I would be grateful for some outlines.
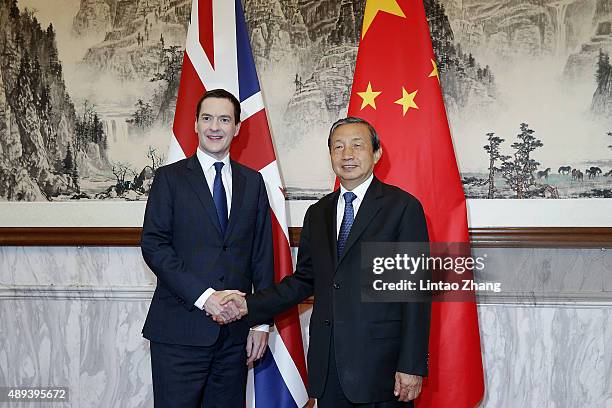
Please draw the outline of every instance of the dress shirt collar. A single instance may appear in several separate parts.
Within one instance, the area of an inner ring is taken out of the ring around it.
[[[203,151],[198,147],[196,153],[201,166],[203,171],[206,172],[212,167],[213,167],[215,162],[224,162],[224,169],[227,168],[231,173],[231,167],[230,163],[229,152],[221,161],[215,158]]]
[[[371,174],[368,179],[367,179],[362,183],[358,186],[353,189],[352,192],[357,196],[357,200],[362,201],[373,179],[373,174]],[[348,191],[345,187],[340,184],[340,196],[344,201],[344,193]]]

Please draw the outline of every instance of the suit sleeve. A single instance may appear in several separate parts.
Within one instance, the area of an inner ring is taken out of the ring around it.
[[[311,255],[310,250],[310,207],[305,216],[298,253],[296,269],[293,274],[284,278],[280,283],[263,290],[247,296],[248,315],[247,316],[250,326],[265,322],[274,316],[299,303],[313,294],[314,290],[314,280]]]
[[[397,371],[413,375],[428,376],[428,352],[431,311],[431,302],[407,302],[402,305],[402,339]],[[406,206],[400,227],[400,242],[428,242],[429,240],[425,215],[422,206],[415,198]]]
[[[259,291],[271,287],[274,283],[274,254],[271,219],[271,210],[268,199],[266,187],[264,182],[262,176],[258,174],[260,183],[257,211],[257,216],[255,236],[251,262],[252,268],[252,280],[255,291]],[[263,322],[269,325],[273,324],[273,319]]]
[[[208,282],[204,277],[195,274],[185,266],[183,261],[176,252],[173,246],[173,231],[174,199],[167,171],[161,167],[157,172],[152,185],[147,202],[141,238],[141,249],[145,262],[157,277],[179,300],[187,310],[194,310],[195,302],[207,288],[212,287],[212,282]]]

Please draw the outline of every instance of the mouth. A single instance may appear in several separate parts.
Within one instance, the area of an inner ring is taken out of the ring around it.
[[[214,141],[218,141],[222,139],[223,139],[223,135],[211,135],[209,134],[205,136],[210,140]]]
[[[342,165],[342,169],[349,171],[350,171],[358,167],[357,165]]]

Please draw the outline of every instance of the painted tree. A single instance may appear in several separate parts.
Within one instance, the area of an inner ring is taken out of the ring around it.
[[[154,120],[154,116],[151,104],[149,102],[145,103],[142,99],[139,99],[135,105],[136,106],[136,110],[132,115],[131,123],[140,128],[145,129],[153,125]]]
[[[152,147],[154,146],[149,145],[148,147],[147,156],[151,161],[151,168],[154,173],[158,168],[162,166],[166,159],[165,155],[162,153],[158,152],[157,148]]]
[[[171,124],[174,113],[173,105],[173,101],[175,101],[178,90],[184,50],[177,46],[171,46],[160,49],[160,60],[159,71],[149,81],[154,82],[161,81],[159,88],[156,92],[151,104],[153,111],[154,121]]]
[[[75,190],[78,192],[82,191],[80,190],[79,175],[78,168],[76,160],[75,159],[73,170],[72,168],[71,176]]]
[[[107,144],[107,136],[104,129],[104,125],[99,116],[95,110],[95,106],[90,104],[88,100],[85,100],[83,106],[83,111],[82,115],[76,118],[75,129],[75,147],[77,151],[85,151],[89,142],[97,143],[101,149],[106,150]]]
[[[174,85],[178,86],[181,70],[183,58],[183,50],[178,46],[171,46],[163,49],[161,56],[161,65],[164,72],[156,72],[150,82],[158,81],[166,81],[170,87],[170,85]]]
[[[92,122],[93,136],[93,142],[103,147],[104,132],[104,125],[103,123],[100,119],[96,111],[93,116]]]
[[[447,70],[449,64],[452,64],[457,54],[453,32],[443,4],[435,0],[425,0],[424,5],[430,29],[433,47],[436,52],[436,58],[439,71],[443,73]]]
[[[610,64],[609,58],[609,54],[600,49],[599,52],[596,71],[595,73],[595,77],[598,87],[603,85],[607,80],[609,75],[612,68]]]
[[[11,18],[15,19],[19,18],[20,14],[19,8],[18,7],[17,0],[10,0],[10,10],[9,14]]]
[[[74,189],[78,192],[80,192],[79,177],[78,167],[76,157],[73,153],[72,149],[70,145],[68,145],[66,155],[62,163],[63,168],[63,172],[71,178],[73,182]]]
[[[57,78],[61,78],[62,74],[62,66],[58,56],[58,52],[56,40],[56,32],[51,22],[46,31],[46,49],[48,56],[48,61],[50,73]]]
[[[487,198],[492,199],[494,198],[494,194],[496,191],[495,184],[494,180],[496,172],[501,171],[501,168],[497,167],[496,164],[499,161],[504,161],[509,159],[511,157],[507,156],[501,155],[499,148],[500,144],[505,140],[497,136],[492,132],[487,134],[487,139],[489,143],[483,147],[489,156],[489,170],[488,185],[489,185]]]
[[[71,148],[72,147],[68,146],[67,149],[66,155],[63,161],[63,165],[64,173],[69,174],[70,174],[74,166],[74,160]]]
[[[516,193],[516,198],[525,198],[529,190],[535,183],[534,172],[540,163],[535,160],[531,157],[532,152],[538,148],[543,146],[542,142],[534,136],[535,131],[529,128],[528,123],[520,123],[520,132],[517,136],[517,141],[510,146],[516,151],[512,156],[508,156],[502,163],[501,170],[502,176],[506,182]]]
[[[116,179],[117,182],[115,186],[115,189],[118,195],[122,195],[125,191],[129,189],[130,182],[125,180],[128,175],[135,176],[137,175],[135,171],[131,167],[130,163],[124,162],[113,162],[112,165],[111,170]]]

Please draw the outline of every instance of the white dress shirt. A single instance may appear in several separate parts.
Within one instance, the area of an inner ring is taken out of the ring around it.
[[[231,213],[232,183],[232,173],[229,154],[224,157],[223,159],[219,160],[209,155],[198,148],[196,154],[203,171],[209,189],[212,196],[213,190],[214,180],[216,176],[216,170],[214,166],[215,162],[223,162],[224,164],[221,170],[221,176],[226,195],[228,214],[228,219]],[[193,305],[204,311],[204,305],[210,296],[217,291],[212,288],[208,288],[196,301]],[[269,325],[265,324],[252,327],[252,330],[269,331]]]
[[[356,218],[359,209],[365,195],[373,179],[373,174],[371,174],[369,178],[364,181],[363,183],[356,187],[351,191],[357,196],[352,203],[354,211],[354,217]],[[341,183],[340,188],[340,195],[337,204],[336,231],[338,236],[340,231],[341,225],[344,215],[345,206],[344,193],[348,191]]]

